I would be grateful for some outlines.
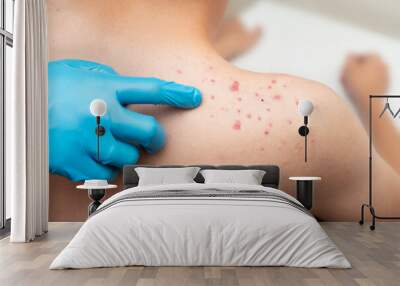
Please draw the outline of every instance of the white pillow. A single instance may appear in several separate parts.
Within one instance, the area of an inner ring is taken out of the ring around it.
[[[138,175],[139,179],[138,186],[155,185],[174,184],[195,183],[194,180],[200,169],[199,167],[193,167],[171,168],[156,168],[138,167],[134,169]]]
[[[205,169],[200,172],[204,178],[206,184],[211,183],[225,183],[244,184],[257,185],[261,185],[264,176],[266,172],[261,170],[219,170]]]

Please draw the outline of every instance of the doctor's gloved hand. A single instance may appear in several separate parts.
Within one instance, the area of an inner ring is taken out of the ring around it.
[[[165,135],[163,127],[151,116],[138,113],[124,107],[129,104],[163,104],[185,109],[196,108],[201,104],[202,97],[200,91],[195,88],[154,78],[139,78],[123,76],[116,73],[111,67],[97,63],[80,60],[62,60],[49,62],[48,68],[49,84],[49,157],[50,171],[75,181],[89,179],[113,179],[118,169],[127,164],[136,163],[139,157],[138,147],[143,147],[148,153],[154,153],[163,147],[165,143]],[[104,100],[107,104],[107,113],[101,119],[101,125],[105,127],[106,133],[100,139],[100,162],[97,161],[97,154],[96,119],[90,112],[89,107],[92,100],[97,98]]]

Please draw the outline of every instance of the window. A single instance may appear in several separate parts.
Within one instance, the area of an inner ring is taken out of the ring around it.
[[[4,173],[4,158],[5,152],[4,147],[5,137],[4,133],[5,129],[5,96],[11,92],[11,71],[13,63],[12,53],[13,41],[14,4],[14,0],[0,0],[0,80],[0,98],[1,96],[0,105],[0,230],[1,228],[0,235],[9,229],[10,219],[11,215],[10,208],[10,194],[5,190]]]

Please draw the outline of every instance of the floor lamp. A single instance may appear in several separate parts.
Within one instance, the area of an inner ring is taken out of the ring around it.
[[[400,217],[389,217],[381,216],[377,215],[374,207],[373,206],[373,198],[372,193],[373,195],[372,180],[372,148],[373,144],[372,139],[372,132],[373,128],[372,119],[372,100],[377,99],[387,98],[385,99],[394,98],[400,98],[400,95],[370,95],[369,98],[369,195],[368,204],[366,203],[362,204],[361,209],[361,218],[359,222],[360,226],[364,224],[364,208],[368,208],[372,217],[372,223],[370,226],[370,230],[375,230],[376,219],[387,220],[400,219]],[[388,103],[386,103],[384,111],[379,115],[382,116],[387,107]]]

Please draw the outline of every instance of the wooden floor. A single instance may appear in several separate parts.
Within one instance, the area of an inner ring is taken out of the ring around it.
[[[310,269],[279,267],[134,267],[91,269],[85,270],[48,270],[48,266],[54,258],[58,254],[80,227],[81,223],[51,223],[49,232],[46,236],[28,244],[10,244],[7,238],[0,241],[0,286],[32,285],[66,285],[70,286],[79,285],[138,285],[142,286],[159,285],[175,286],[184,285],[225,285],[229,286],[240,285],[335,285],[382,285],[386,286],[395,285],[400,285],[400,223],[391,222],[379,223],[375,232],[371,232],[368,227],[346,222],[347,223],[322,223],[324,228],[354,266],[349,270],[325,269]]]

